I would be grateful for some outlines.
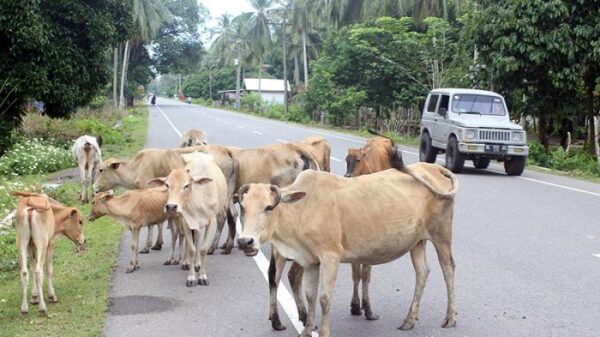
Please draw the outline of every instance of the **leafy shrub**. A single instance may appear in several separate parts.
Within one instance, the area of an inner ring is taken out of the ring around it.
[[[297,104],[291,104],[288,108],[288,115],[284,116],[286,120],[299,123],[306,124],[310,123],[310,116],[306,114],[305,110],[299,105]]]
[[[544,167],[550,168],[552,164],[552,157],[544,148],[540,143],[536,142],[529,142],[529,151],[528,160],[532,163]]]
[[[253,112],[257,112],[261,109],[262,103],[262,99],[258,93],[252,92],[250,93],[245,95],[241,98],[240,102],[243,109]]]
[[[212,106],[212,100],[208,99],[200,98],[193,98],[192,101],[193,104],[196,104],[209,107]]]
[[[34,138],[34,139],[15,144],[4,156],[0,158],[0,175],[26,175],[52,172],[73,166],[73,160],[69,151],[63,148],[52,145],[52,141],[44,141]]]
[[[273,119],[282,119],[284,115],[284,106],[280,104],[272,104],[267,106],[265,111],[263,114],[265,117]]]
[[[120,132],[104,124],[95,118],[87,118],[89,119],[79,120],[75,121],[75,126],[78,131],[80,135],[87,134],[96,136],[101,135],[104,142],[108,144],[115,144],[124,141],[124,138]]]
[[[107,96],[105,95],[99,95],[95,97],[92,100],[88,105],[90,108],[94,109],[98,109],[103,108],[107,101]]]
[[[529,155],[528,159],[530,163],[540,166],[557,170],[591,174],[597,174],[597,163],[594,157],[592,156],[583,149],[572,148],[568,154],[562,147],[558,147],[547,152],[542,145],[537,142],[531,142],[529,145]]]

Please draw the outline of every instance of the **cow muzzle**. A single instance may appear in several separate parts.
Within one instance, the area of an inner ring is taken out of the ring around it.
[[[171,214],[176,213],[178,209],[178,205],[176,204],[167,204],[166,203],[165,208],[166,213]]]
[[[243,237],[238,239],[238,246],[240,250],[243,250],[245,255],[251,257],[255,256],[257,255],[259,250],[255,247],[255,240],[252,238],[245,238]]]

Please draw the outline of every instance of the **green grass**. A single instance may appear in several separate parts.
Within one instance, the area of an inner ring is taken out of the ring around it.
[[[87,243],[86,251],[75,254],[73,243],[63,237],[58,240],[54,258],[54,285],[59,302],[55,304],[47,303],[49,316],[44,318],[40,316],[35,305],[30,305],[28,315],[24,316],[20,314],[21,288],[16,253],[14,228],[0,230],[0,336],[98,336],[102,334],[106,319],[111,275],[114,268],[123,226],[106,217],[93,222],[83,222]],[[131,156],[142,148],[145,142],[148,123],[148,113],[145,107],[137,106],[131,114],[123,119],[120,131],[126,140],[121,144],[107,144],[103,149],[103,157],[113,156],[126,158]],[[8,191],[14,189],[22,190],[41,191],[41,184],[47,180],[46,174],[7,179],[0,177],[0,197],[0,215],[14,209],[15,198],[9,196]],[[65,183],[56,189],[45,192],[67,205],[78,207],[86,218],[90,208],[89,204],[82,206],[78,201],[80,185],[76,183]],[[45,294],[48,288],[44,287]]]

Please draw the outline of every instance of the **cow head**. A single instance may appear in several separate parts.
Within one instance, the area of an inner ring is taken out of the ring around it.
[[[350,148],[347,155],[346,159],[347,169],[345,176],[346,177],[358,176],[362,174],[365,169],[365,165],[364,159],[367,153],[367,150],[363,148],[360,149],[356,148]]]
[[[83,231],[83,217],[81,213],[78,209],[74,208],[68,208],[66,218],[62,219],[61,227],[65,236],[75,243],[77,247],[76,249],[78,252],[85,250],[85,237]]]
[[[109,213],[108,208],[107,202],[114,197],[111,192],[100,192],[95,194],[91,204],[93,205],[89,213],[88,218],[89,221],[93,221]]]
[[[304,192],[286,192],[282,193],[277,185],[261,184],[248,184],[241,187],[235,197],[235,201],[240,204],[241,214],[240,219],[241,219],[243,231],[238,240],[239,249],[243,250],[247,256],[253,256],[257,254],[262,244],[270,240],[274,231],[273,213],[280,202],[287,203],[292,203],[301,199],[307,194]]]
[[[123,167],[123,163],[113,158],[109,158],[106,162],[102,163],[98,166],[98,174],[93,185],[93,189],[94,193],[103,192],[114,188],[120,185],[123,180],[122,175]]]
[[[158,178],[151,180],[148,184],[153,187],[165,186],[167,188],[168,196],[167,202],[165,206],[165,213],[172,214],[180,213],[183,205],[187,204],[191,197],[193,189],[196,186],[202,185],[212,182],[211,178],[194,177],[185,169],[173,169],[167,177],[163,178]]]

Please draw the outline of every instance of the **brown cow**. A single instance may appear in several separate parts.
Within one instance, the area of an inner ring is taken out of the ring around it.
[[[33,283],[31,295],[31,304],[38,304],[40,313],[46,316],[47,310],[43,294],[43,274],[44,264],[48,282],[48,297],[53,304],[58,301],[53,285],[53,269],[52,260],[56,239],[62,235],[66,236],[77,245],[77,251],[84,250],[85,237],[83,233],[81,213],[76,208],[66,207],[42,194],[22,192],[13,192],[14,196],[21,197],[17,207],[16,216],[16,241],[21,273],[22,291],[22,297],[21,314],[28,314],[27,291],[29,281],[27,263],[28,253],[31,260],[31,264],[33,271]]]
[[[412,329],[417,319],[420,300],[428,272],[425,251],[426,240],[431,241],[436,248],[446,283],[448,298],[447,312],[442,327],[453,327],[456,323],[456,315],[454,285],[454,263],[451,252],[452,222],[454,195],[458,187],[458,182],[453,174],[442,166],[423,163],[411,165],[412,170],[428,181],[439,191],[437,195],[410,176],[396,169],[392,169],[351,179],[309,170],[301,173],[292,185],[282,190],[271,184],[251,184],[240,188],[239,199],[242,210],[243,231],[238,242],[240,248],[248,255],[256,254],[263,243],[270,242],[284,257],[293,259],[304,267],[304,282],[309,309],[307,321],[301,336],[311,336],[315,323],[317,294],[322,308],[320,336],[329,337],[329,309],[339,263],[363,263],[371,265],[390,262],[410,251],[416,274],[415,292],[409,313],[401,329]]]

